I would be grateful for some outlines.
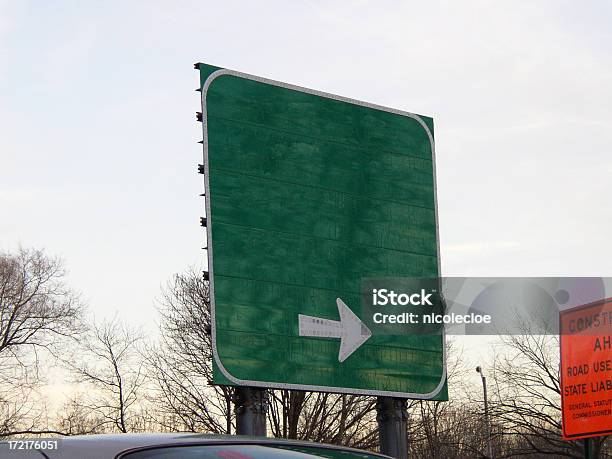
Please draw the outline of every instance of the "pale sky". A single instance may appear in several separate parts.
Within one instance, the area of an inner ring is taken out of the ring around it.
[[[169,276],[193,265],[204,266],[203,231],[197,220],[204,212],[202,176],[196,173],[201,159],[201,125],[194,120],[199,107],[198,76],[192,65],[198,61],[434,117],[435,124],[442,265],[445,276],[612,276],[611,209],[612,179],[612,3],[564,1],[450,1],[446,2],[366,1],[219,2],[193,1],[0,1],[0,251],[33,246],[64,258],[72,283],[98,318],[118,314],[131,324],[152,327],[156,318],[153,301]]]

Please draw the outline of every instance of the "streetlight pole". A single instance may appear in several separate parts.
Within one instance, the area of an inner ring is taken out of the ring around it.
[[[493,459],[493,454],[491,436],[491,426],[489,417],[487,393],[486,378],[480,366],[476,366],[476,372],[480,374],[483,387],[484,401],[485,422],[486,422],[488,441],[488,454],[489,458]]]

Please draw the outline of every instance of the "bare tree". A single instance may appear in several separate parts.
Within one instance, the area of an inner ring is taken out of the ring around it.
[[[74,400],[72,404],[79,407],[79,411],[70,415],[77,419],[89,418],[97,420],[93,425],[92,431],[117,431],[123,433],[142,430],[145,416],[143,405],[146,376],[145,369],[139,346],[143,339],[142,334],[130,328],[116,318],[92,326],[90,331],[80,343],[77,359],[68,363],[78,383],[84,384],[87,391],[80,399]],[[60,420],[63,425],[70,424],[71,418]]]
[[[486,451],[486,441],[481,434],[484,428],[482,417],[478,416],[473,405],[468,404],[463,401],[459,402],[452,400],[448,402],[420,401],[413,405],[409,412],[409,457],[426,459],[432,457],[459,458],[471,458],[486,457],[481,451]]]
[[[491,402],[491,416],[496,439],[495,444],[511,442],[510,446],[504,454],[496,454],[496,457],[543,456],[582,458],[584,454],[582,441],[567,442],[561,438],[561,393],[559,371],[559,347],[558,336],[530,334],[527,328],[525,334],[505,337],[503,353],[495,357]],[[596,457],[611,457],[607,443],[608,437],[600,437],[593,440]]]
[[[155,385],[154,397],[164,428],[172,430],[231,434],[234,430],[234,419],[232,405],[234,390],[228,386],[212,386],[213,372],[212,362],[211,323],[208,282],[204,281],[201,274],[192,269],[184,274],[176,275],[163,290],[159,308],[161,317],[160,334],[160,345],[149,353],[148,363],[150,364]]]
[[[75,332],[80,329],[79,322],[82,310],[76,296],[65,284],[65,272],[59,259],[46,256],[43,251],[21,249],[14,255],[4,253],[0,255],[0,354],[4,359],[7,355],[19,361],[25,351],[40,348],[48,349],[56,342],[58,337],[74,336]]]
[[[0,436],[31,432],[46,431],[44,409],[36,390],[41,380],[41,359],[48,359],[57,349],[57,344],[66,338],[76,336],[82,329],[80,323],[82,308],[76,295],[65,285],[65,273],[61,260],[46,255],[43,251],[20,249],[14,254],[0,252]]]
[[[271,431],[274,436],[342,445],[365,449],[373,449],[377,447],[378,443],[376,414],[375,410],[376,400],[372,397],[341,394],[321,393],[283,390],[281,391],[271,391],[271,401],[269,415]]]
[[[82,394],[76,394],[63,405],[61,411],[61,415],[58,420],[58,430],[67,435],[80,435],[104,433],[107,421],[105,417],[95,411],[90,409],[88,405],[88,400],[85,399]]]

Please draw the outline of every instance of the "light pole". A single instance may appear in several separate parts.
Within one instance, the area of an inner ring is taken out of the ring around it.
[[[483,387],[484,401],[485,422],[486,422],[488,441],[488,454],[489,458],[493,458],[492,444],[491,439],[491,426],[489,418],[488,405],[487,394],[486,377],[485,377],[481,367],[477,365],[476,372],[480,374]]]

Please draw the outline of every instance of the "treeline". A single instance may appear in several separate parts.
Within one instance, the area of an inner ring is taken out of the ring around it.
[[[0,438],[24,435],[69,435],[119,432],[197,432],[235,434],[232,387],[212,386],[212,356],[208,283],[194,269],[177,275],[167,283],[157,304],[160,328],[154,340],[117,319],[88,323],[84,306],[77,295],[67,286],[61,261],[40,251],[22,249],[15,253],[0,253]],[[503,351],[495,356],[488,371],[491,436],[494,457],[584,457],[582,442],[566,442],[561,439],[561,422],[558,344],[556,337],[530,335],[527,326],[525,335],[505,338]],[[451,402],[409,401],[408,430],[410,457],[419,458],[443,457],[450,458],[486,457],[488,449],[486,424],[480,387],[465,382],[474,378],[473,369],[464,369],[460,352],[450,347],[449,352],[449,382]],[[268,429],[271,436],[345,445],[365,449],[378,450],[376,399],[369,397],[282,390],[269,391]],[[73,389],[72,396],[58,409],[49,409],[46,402],[50,397],[45,392],[49,370],[58,368],[65,372]],[[594,441],[598,457],[612,457],[612,449],[604,437]]]

